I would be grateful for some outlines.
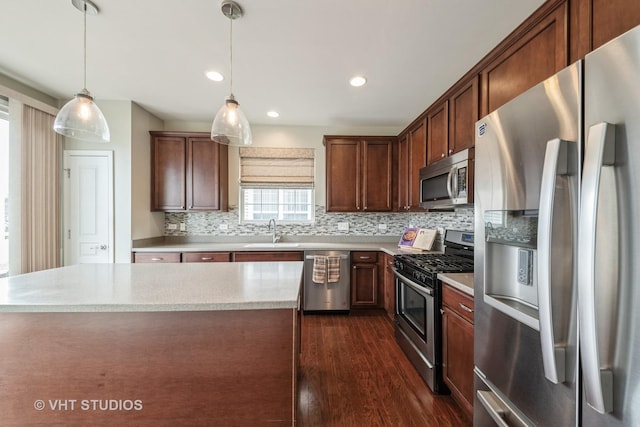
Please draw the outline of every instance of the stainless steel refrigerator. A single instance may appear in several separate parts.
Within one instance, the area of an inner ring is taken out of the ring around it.
[[[476,123],[475,208],[475,381],[474,426],[506,425],[569,426],[640,426],[640,27],[636,27],[496,110]]]

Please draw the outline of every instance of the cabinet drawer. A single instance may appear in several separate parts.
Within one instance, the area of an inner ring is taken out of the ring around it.
[[[134,255],[134,263],[177,263],[181,262],[181,254],[179,253],[164,252],[156,253],[140,253],[136,252]]]
[[[187,252],[182,254],[182,262],[231,262],[231,252]]]
[[[353,263],[377,263],[377,252],[373,251],[351,251],[351,258]]]
[[[443,304],[462,317],[473,323],[474,319],[474,303],[472,298],[468,295],[461,292],[456,289],[451,287],[444,283],[443,288]]]

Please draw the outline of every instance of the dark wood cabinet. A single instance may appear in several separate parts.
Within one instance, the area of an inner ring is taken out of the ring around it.
[[[507,43],[503,42],[505,49],[483,68],[481,75],[482,101],[481,116],[486,115],[535,85],[564,68],[568,63],[568,8],[566,2],[561,2],[555,8],[536,20],[532,19],[531,26],[523,28],[521,34],[513,34]]]
[[[443,379],[451,391],[452,396],[465,412],[471,416],[473,411],[473,369],[474,365],[473,358],[474,349],[473,326],[473,313],[474,307],[472,297],[457,290],[445,283],[442,288],[443,292],[443,320],[442,324],[443,332]]]
[[[399,137],[397,170],[398,176],[398,211],[405,211],[422,210],[419,205],[419,177],[420,169],[426,165],[427,157],[427,120],[426,116],[422,116],[412,124],[407,131]]]
[[[151,211],[201,211],[228,210],[228,146],[215,143],[211,140],[208,133],[169,132],[151,131]]]
[[[447,156],[448,148],[448,100],[446,100],[441,103],[436,105],[430,109],[427,116],[428,120],[427,125],[428,134],[427,141],[427,148],[428,152],[427,159],[427,164],[430,164]]]
[[[377,252],[365,251],[355,251],[351,253],[351,264],[352,268],[351,281],[351,308],[365,308],[378,307],[379,301],[378,293],[379,273]]]
[[[618,36],[640,24],[640,2],[636,0],[577,0],[570,2],[571,12],[570,30],[571,28],[570,63],[583,58],[586,54]]]
[[[247,251],[245,252],[237,252],[233,253],[233,260],[236,262],[258,262],[281,261],[303,261],[303,251]]]
[[[159,252],[155,253],[149,252],[135,252],[133,255],[133,263],[181,263],[181,253],[177,252]]]
[[[384,291],[384,307],[388,317],[393,321],[395,317],[395,277],[393,272],[394,262],[394,256],[383,252],[381,255],[383,262],[383,275],[384,279],[383,283]]]
[[[231,252],[183,252],[182,255],[182,262],[231,262]]]
[[[325,136],[324,143],[326,150],[326,211],[331,212],[379,212],[392,210],[392,200],[393,182],[392,177],[393,153],[395,137]]]
[[[449,119],[448,148],[447,155],[451,155],[475,145],[475,124],[479,118],[479,77],[474,75],[471,79],[454,87],[453,92],[449,100]]]

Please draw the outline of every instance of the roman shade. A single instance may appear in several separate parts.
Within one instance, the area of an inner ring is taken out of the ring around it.
[[[279,187],[314,188],[314,149],[308,148],[278,148],[256,147],[241,147],[239,151],[240,159],[240,185],[256,188],[267,187]]]

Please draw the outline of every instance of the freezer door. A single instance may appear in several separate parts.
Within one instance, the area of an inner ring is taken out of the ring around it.
[[[534,425],[549,426],[577,426],[577,300],[575,288],[576,245],[581,146],[581,63],[576,63],[477,122],[475,182],[475,285],[474,362],[483,379],[500,397]],[[488,393],[481,393],[480,405],[474,405],[474,411],[486,412],[484,407],[495,401]]]
[[[583,375],[584,402],[582,416],[584,426],[640,426],[640,293],[640,267],[639,258],[640,228],[638,221],[640,204],[640,26],[632,30],[586,56],[585,63],[585,157],[580,219],[579,290],[581,358]]]

